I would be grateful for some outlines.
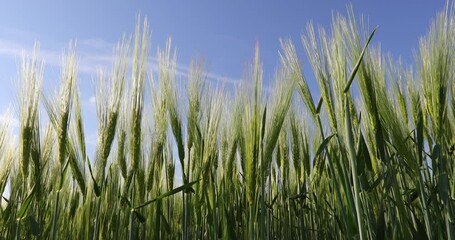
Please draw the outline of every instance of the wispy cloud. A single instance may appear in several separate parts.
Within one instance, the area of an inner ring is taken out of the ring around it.
[[[235,84],[240,82],[240,79],[233,78],[225,76],[212,72],[206,72],[205,75],[207,79],[207,81],[212,82],[218,82],[230,84]],[[176,68],[176,75],[179,76],[187,78],[189,76],[190,68],[187,66],[181,65],[178,64]],[[154,63],[155,69],[153,70],[158,70],[158,65],[156,61]]]
[[[25,55],[29,56],[33,55],[34,49],[34,45],[26,44],[6,39],[0,39],[0,55],[12,58],[16,60],[20,59]],[[63,52],[49,49],[40,48],[38,52],[38,57],[44,60],[47,65],[55,67],[62,67],[63,64],[62,57]],[[86,73],[95,73],[96,69],[90,62],[80,61],[84,63],[79,66],[80,71]]]
[[[5,55],[13,57],[20,56],[25,49],[25,46],[22,45],[15,42],[4,39],[0,39],[0,53],[1,55]]]
[[[102,39],[94,38],[92,39],[78,40],[76,49],[78,58],[78,68],[80,73],[95,75],[100,68],[109,70],[112,65],[114,58],[112,55],[112,50],[116,44],[104,40]],[[15,59],[19,59],[24,55],[32,55],[35,47],[31,44],[27,44],[12,40],[3,38],[0,38],[0,55],[7,56]],[[63,63],[62,59],[63,51],[52,49],[48,49],[40,48],[39,53],[39,57],[45,60],[46,65],[57,67],[62,67]],[[239,79],[228,77],[212,72],[206,72],[207,81],[213,81],[232,84],[239,82]],[[176,70],[176,75],[187,78],[189,74],[189,67],[182,64],[178,64]],[[154,57],[150,57],[148,61],[148,67],[153,71],[158,71],[158,60]]]
[[[111,51],[113,48],[115,44],[112,43],[99,38],[92,38],[90,39],[85,39],[78,42],[79,45],[87,47],[93,49],[102,50],[106,50]]]

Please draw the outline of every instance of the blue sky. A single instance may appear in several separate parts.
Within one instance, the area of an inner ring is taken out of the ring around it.
[[[94,94],[93,81],[97,67],[109,67],[114,44],[124,35],[133,33],[138,13],[148,18],[152,34],[150,53],[154,57],[158,46],[164,47],[167,37],[172,36],[173,46],[177,47],[179,68],[184,72],[192,58],[202,57],[213,80],[236,81],[241,78],[253,56],[255,42],[259,42],[265,73],[265,81],[271,78],[278,62],[279,38],[292,38],[304,62],[305,74],[310,76],[311,72],[300,42],[300,37],[309,21],[329,29],[333,12],[346,13],[346,5],[352,2],[356,15],[363,14],[369,21],[370,28],[380,26],[373,40],[374,44],[381,43],[383,51],[392,52],[395,57],[402,56],[406,63],[412,63],[412,51],[418,47],[418,38],[428,32],[430,20],[446,5],[444,0],[425,1],[421,0],[405,1],[337,1],[333,0],[319,1],[253,1],[237,0],[223,1],[209,0],[177,1],[173,0],[91,1],[86,0],[70,1],[25,1],[18,0],[1,3],[0,11],[0,120],[9,105],[15,102],[17,90],[15,84],[22,51],[31,52],[35,41],[39,41],[41,47],[40,54],[46,60],[44,91],[49,92],[56,90],[60,68],[60,55],[71,40],[77,39],[77,53],[79,61],[79,83],[83,99],[85,119],[88,134],[95,134],[96,130],[95,120],[96,116],[94,105],[91,100]]]

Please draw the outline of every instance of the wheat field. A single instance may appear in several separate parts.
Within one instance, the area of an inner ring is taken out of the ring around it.
[[[193,60],[188,76],[177,82],[177,54],[169,40],[164,49],[158,49],[158,71],[151,71],[147,63],[151,47],[147,20],[139,20],[134,35],[120,41],[116,47],[112,70],[97,74],[95,94],[98,132],[95,153],[90,155],[87,146],[77,74],[77,52],[73,44],[66,55],[57,95],[42,95],[44,64],[38,54],[22,59],[18,78],[20,90],[17,113],[20,121],[18,141],[10,141],[13,136],[11,123],[0,124],[0,193],[9,188],[9,195],[3,194],[0,212],[0,239],[455,239],[455,98],[455,9],[449,6],[432,21],[427,35],[421,38],[412,64],[405,64],[382,52],[374,37],[382,28],[370,28],[349,9],[346,17],[335,13],[330,29],[317,28],[309,23],[300,41],[308,57],[308,62],[302,62],[293,41],[281,39],[279,66],[269,87],[264,85],[260,49],[258,44],[246,80],[232,89],[207,80],[203,61]],[[315,78],[311,80],[303,70],[304,63],[311,65]],[[318,84],[319,93],[311,92],[309,86]]]

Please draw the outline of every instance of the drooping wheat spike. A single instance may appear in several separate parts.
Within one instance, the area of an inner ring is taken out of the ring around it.
[[[316,107],[314,103],[312,95],[307,82],[304,77],[300,63],[296,53],[295,46],[289,41],[282,41],[281,43],[282,53],[280,53],[281,62],[284,67],[288,69],[289,75],[298,86],[298,90],[310,112],[312,117],[316,122]]]
[[[73,118],[74,116],[77,144],[78,142],[79,149],[78,149],[81,153],[82,160],[85,162],[87,158],[85,139],[85,134],[83,120],[82,111],[81,107],[79,90],[77,86],[78,85],[75,86],[73,103],[74,113]]]
[[[264,171],[268,171],[272,158],[272,154],[277,142],[290,105],[293,94],[294,87],[294,83],[295,79],[290,76],[291,73],[287,71],[289,70],[284,68],[276,73],[276,80],[277,86],[274,88],[275,90],[273,98],[273,104],[271,107],[271,112],[268,124],[266,128],[265,139],[263,153],[263,165],[262,170]],[[263,176],[269,175],[263,172]]]
[[[71,170],[72,175],[76,181],[84,197],[85,197],[86,193],[86,180],[85,176],[82,165],[83,166],[85,162],[83,158],[82,152],[79,152],[78,149],[82,149],[77,141],[77,135],[76,131],[74,127],[72,127],[70,133],[70,135],[67,146],[68,159]]]
[[[328,58],[331,56],[326,55],[325,49],[328,48],[328,43],[326,34],[323,28],[319,29],[319,43],[316,37],[314,28],[312,24],[308,24],[307,27],[307,35],[302,35],[302,41],[305,48],[317,80],[324,104],[328,113],[329,121],[332,128],[336,131],[337,127],[337,122],[334,107],[334,98],[332,92],[332,79],[331,79],[329,62]]]
[[[74,116],[73,114],[75,124],[73,124],[70,131],[70,135],[68,148],[69,156],[69,161],[73,176],[76,180],[84,197],[86,196],[86,184],[84,166],[86,160],[87,162],[87,155],[86,151],[85,140],[84,127],[82,117],[82,109],[81,111],[79,92],[77,86],[75,86],[73,97],[73,106]]]
[[[38,105],[41,92],[41,83],[43,78],[44,66],[43,61],[38,60],[38,56],[39,45],[35,44],[34,56],[30,58],[23,57],[21,68],[19,73],[20,85],[19,102],[20,100],[20,160],[21,172],[24,179],[27,178],[28,174],[32,141],[35,124],[38,120]]]
[[[72,105],[73,95],[76,79],[76,73],[77,69],[76,65],[75,52],[74,48],[71,45],[68,51],[68,55],[64,61],[64,65],[65,67],[62,73],[61,77],[60,100],[60,104],[58,112],[58,123],[57,127],[58,145],[58,160],[62,167],[65,163],[67,150],[69,125],[70,123],[70,113]]]

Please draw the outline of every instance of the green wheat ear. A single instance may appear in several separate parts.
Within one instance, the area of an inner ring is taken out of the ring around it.
[[[29,166],[33,134],[34,128],[38,119],[38,108],[39,98],[41,94],[41,83],[43,78],[44,66],[43,61],[39,61],[37,56],[39,49],[39,45],[35,44],[34,56],[28,59],[24,56],[22,61],[21,68],[19,73],[20,77],[20,91],[19,95],[20,103],[20,156],[21,160],[20,164],[21,168],[21,172],[24,179],[27,178],[29,171]]]
[[[289,74],[293,81],[298,85],[298,89],[299,93],[303,99],[310,112],[311,116],[316,120],[316,107],[314,103],[312,95],[309,88],[308,84],[303,75],[302,68],[296,52],[295,46],[289,41],[282,41],[282,54],[280,54],[281,61],[283,66],[288,69]]]
[[[278,140],[280,134],[282,134],[282,128],[289,109],[290,107],[294,89],[294,85],[293,78],[291,78],[290,73],[288,69],[284,69],[278,72],[276,78],[277,86],[273,89],[275,89],[271,110],[270,118],[265,135],[264,150],[263,157],[265,165],[264,170],[269,168],[270,163],[272,159],[272,153],[274,150]]]

